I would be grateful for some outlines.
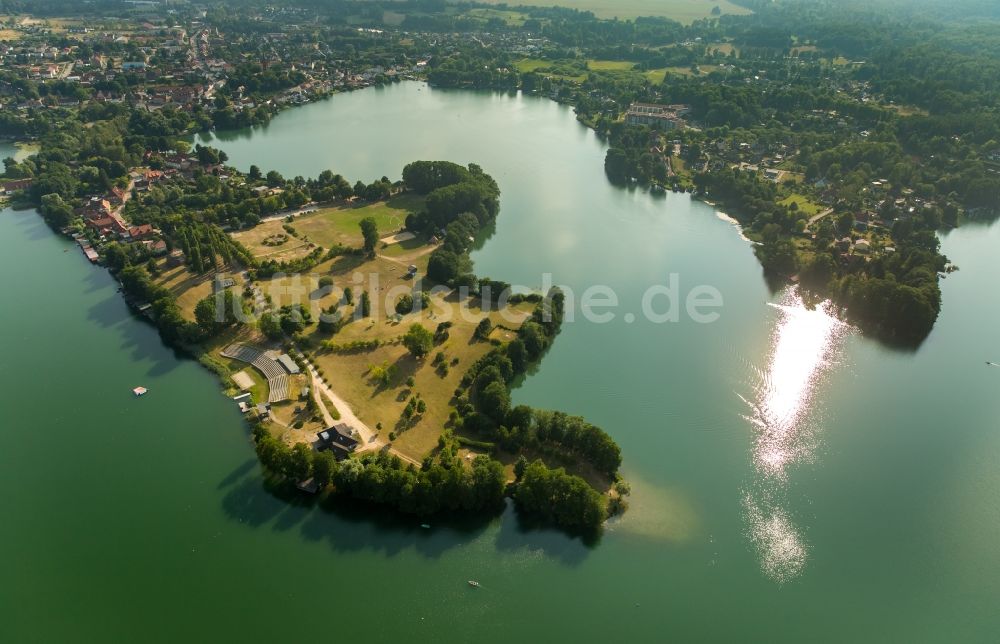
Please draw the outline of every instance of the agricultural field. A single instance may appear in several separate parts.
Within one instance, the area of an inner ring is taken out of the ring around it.
[[[600,18],[611,18],[630,19],[646,16],[666,17],[685,24],[689,24],[700,19],[712,17],[712,9],[718,5],[721,14],[744,15],[751,13],[749,9],[733,4],[727,0],[520,0],[518,4],[533,6],[560,6],[585,11],[590,11]],[[490,4],[508,4],[507,0],[484,0]]]

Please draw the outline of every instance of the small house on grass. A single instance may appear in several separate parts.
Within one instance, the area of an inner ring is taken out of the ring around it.
[[[346,425],[341,423],[318,433],[316,447],[317,451],[331,450],[337,460],[342,460],[347,458],[358,446],[358,441],[353,438],[351,429]]]

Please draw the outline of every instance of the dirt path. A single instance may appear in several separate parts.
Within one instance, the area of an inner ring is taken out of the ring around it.
[[[830,208],[819,213],[812,217],[808,220],[806,228],[810,228],[816,222],[832,213],[834,209]]]
[[[311,379],[313,390],[327,426],[331,428],[337,421],[330,414],[326,407],[318,397],[321,394],[326,397],[339,413],[341,417],[339,422],[345,423],[358,433],[360,440],[360,445],[356,452],[362,452],[382,450],[388,447],[391,453],[405,462],[410,463],[418,467],[422,465],[420,461],[403,454],[390,447],[382,440],[378,438],[377,433],[357,417],[348,403],[341,398],[328,386],[321,379],[314,365],[310,361],[305,360]]]
[[[415,260],[433,252],[438,248],[438,245],[428,245],[412,252],[397,257],[393,257],[382,254],[377,254],[378,257],[387,261],[403,267],[407,267]]]

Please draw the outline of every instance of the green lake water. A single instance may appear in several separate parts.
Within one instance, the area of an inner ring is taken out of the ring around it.
[[[76,246],[52,234],[32,211],[0,213],[0,268],[8,278],[0,311],[0,409],[1,545],[7,561],[0,589],[0,641],[121,641],[345,639],[428,641],[993,641],[1000,622],[1000,546],[1000,370],[984,363],[1000,360],[999,225],[971,225],[943,236],[944,251],[962,268],[943,281],[944,310],[932,335],[913,353],[885,349],[820,312],[807,312],[789,291],[769,292],[749,244],[711,207],[679,194],[660,197],[610,186],[603,175],[604,144],[565,108],[545,99],[498,94],[443,91],[412,83],[342,95],[281,114],[268,127],[214,138],[236,164],[313,177],[326,167],[353,179],[396,178],[408,160],[439,159],[480,163],[504,191],[497,228],[473,255],[478,274],[536,287],[547,273],[578,296],[595,283],[613,288],[621,304],[612,323],[568,322],[539,369],[515,393],[515,401],[580,414],[609,431],[623,447],[625,476],[633,483],[632,509],[592,548],[555,532],[523,532],[512,510],[487,523],[419,529],[411,520],[348,510],[335,514],[279,498],[265,488],[237,408],[220,394],[214,376],[163,347],[154,329],[130,316],[107,272],[89,265]],[[641,295],[653,284],[668,284],[673,273],[683,295],[699,284],[715,287],[724,299],[716,323],[654,323],[641,316]],[[128,390],[139,384],[151,392],[137,401]]]

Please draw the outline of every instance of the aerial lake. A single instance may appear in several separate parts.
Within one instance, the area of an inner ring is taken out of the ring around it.
[[[533,288],[558,283],[580,301],[591,286],[607,286],[619,300],[610,322],[569,319],[539,368],[514,391],[514,402],[578,413],[610,433],[623,448],[623,473],[633,486],[630,510],[590,546],[555,531],[524,531],[511,508],[495,520],[419,527],[419,521],[351,507],[332,513],[267,489],[242,419],[211,373],[162,346],[155,329],[130,314],[106,270],[89,265],[77,246],[51,232],[33,211],[0,211],[0,272],[7,277],[0,317],[0,438],[0,544],[7,562],[0,594],[0,641],[343,640],[363,636],[381,641],[991,641],[1000,625],[1000,547],[1000,370],[985,363],[1000,362],[999,224],[970,224],[941,236],[945,254],[961,268],[942,281],[943,311],[930,337],[916,350],[899,352],[866,338],[821,310],[806,310],[792,289],[770,290],[750,245],[726,216],[685,194],[654,195],[611,185],[602,172],[606,145],[567,108],[543,98],[509,94],[435,90],[420,82],[348,93],[284,112],[267,127],[198,137],[228,152],[231,164],[309,177],[329,168],[351,180],[398,179],[407,162],[434,158],[482,165],[502,190],[499,222],[472,254],[477,274]],[[652,307],[662,314],[672,285],[681,309],[691,291],[708,286],[722,297],[717,320],[651,320],[642,308],[652,289],[662,289]],[[140,384],[150,391],[140,400],[129,391]]]

